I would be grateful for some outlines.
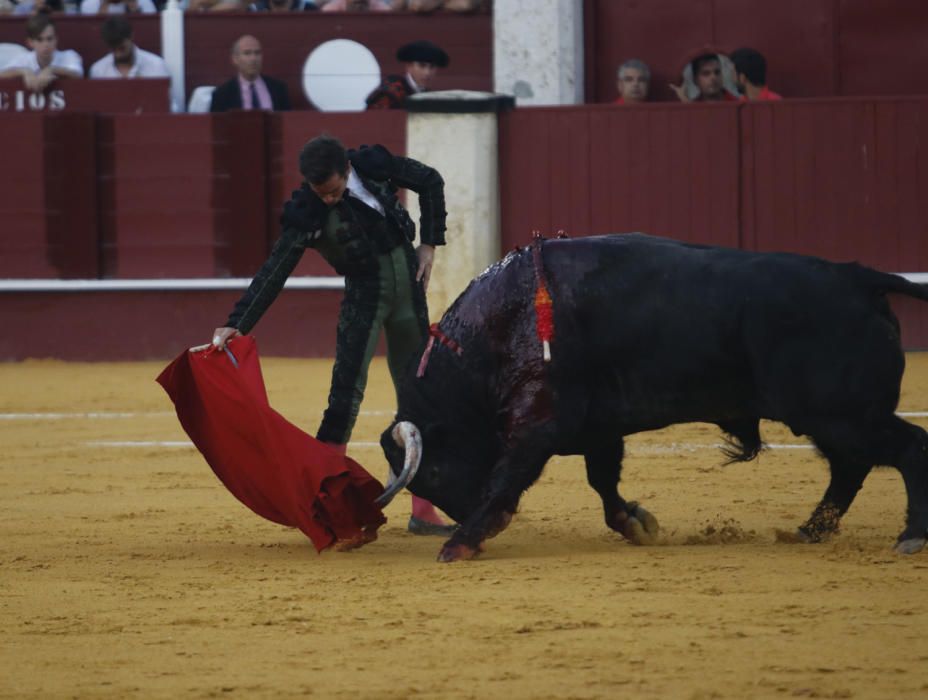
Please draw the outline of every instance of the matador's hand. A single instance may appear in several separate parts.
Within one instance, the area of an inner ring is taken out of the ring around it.
[[[237,329],[229,327],[222,327],[214,330],[212,341],[212,344],[218,349],[224,349],[228,340],[234,337],[241,335]]]
[[[422,281],[424,291],[427,291],[434,259],[434,246],[422,244],[417,248],[418,268],[416,276],[416,281]]]

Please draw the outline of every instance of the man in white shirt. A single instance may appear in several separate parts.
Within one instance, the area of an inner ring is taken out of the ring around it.
[[[89,78],[152,78],[169,77],[167,65],[161,57],[137,47],[132,40],[133,34],[131,26],[124,16],[114,16],[108,18],[102,25],[101,34],[104,42],[112,51],[93,64],[89,72]]]
[[[58,79],[83,78],[83,63],[79,54],[72,50],[57,51],[57,35],[54,23],[48,14],[42,13],[30,17],[26,23],[27,45],[32,51],[15,57],[5,66],[0,69],[0,78],[9,78],[22,77],[26,88],[34,92],[42,92]]]

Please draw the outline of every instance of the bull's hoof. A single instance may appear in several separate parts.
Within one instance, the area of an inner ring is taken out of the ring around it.
[[[438,556],[437,561],[444,563],[473,559],[479,555],[483,550],[482,546],[472,547],[466,544],[452,544],[449,540],[443,547]]]
[[[893,547],[898,554],[908,555],[920,552],[925,546],[928,541],[923,537],[915,537],[901,540]]]
[[[631,515],[639,521],[648,535],[652,537],[656,538],[659,533],[659,524],[655,516],[636,503],[633,508],[629,511]]]
[[[808,532],[800,528],[793,530],[789,530],[775,529],[775,536],[776,542],[784,544],[810,544],[820,542],[821,538],[815,538]]]
[[[636,517],[629,517],[626,522],[624,527],[623,534],[631,543],[638,545],[651,545],[657,543],[656,530],[653,534],[647,530],[644,524]]]

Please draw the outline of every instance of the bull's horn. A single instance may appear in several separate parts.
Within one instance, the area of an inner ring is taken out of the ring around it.
[[[392,470],[390,470],[390,478],[383,494],[374,501],[378,506],[384,507],[414,478],[419,467],[422,451],[421,434],[413,423],[406,421],[396,423],[391,434],[397,445],[404,448],[405,454],[403,470],[398,477],[392,479]]]

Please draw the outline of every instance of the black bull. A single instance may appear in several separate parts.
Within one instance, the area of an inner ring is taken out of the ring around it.
[[[895,466],[902,475],[908,498],[906,525],[896,547],[907,554],[923,548],[928,530],[928,433],[895,415],[905,361],[898,324],[885,295],[894,292],[928,300],[928,287],[861,266],[789,254],[758,253],[688,244],[636,234],[545,241],[542,248],[543,272],[553,301],[555,334],[547,364],[536,333],[535,278],[531,248],[517,250],[476,278],[445,314],[423,376],[411,365],[400,392],[397,419],[380,440],[393,473],[399,474],[405,457],[393,427],[407,420],[421,433],[421,465],[408,488],[438,505],[461,525],[440,552],[442,562],[471,557],[508,524],[524,491],[535,482],[552,455],[584,455],[589,483],[602,499],[606,525],[637,544],[654,541],[658,522],[638,504],[624,501],[618,491],[625,435],[693,421],[716,423],[728,436],[731,460],[750,460],[762,449],[759,419],[781,421],[797,435],[808,435],[830,465],[831,478],[823,498],[796,536],[814,542],[833,534],[868,473],[876,465]]]

